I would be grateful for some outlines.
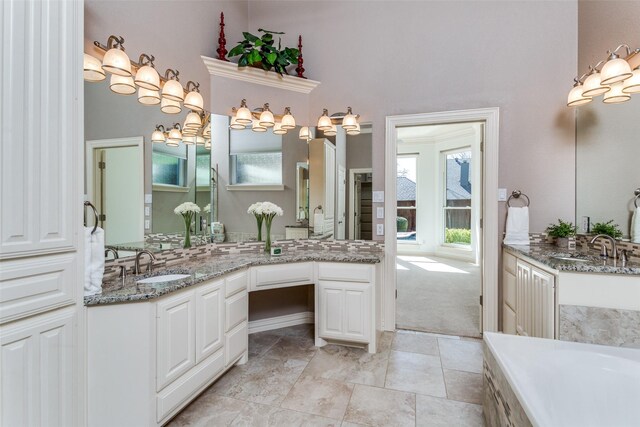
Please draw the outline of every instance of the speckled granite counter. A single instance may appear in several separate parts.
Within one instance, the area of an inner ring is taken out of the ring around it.
[[[103,282],[103,294],[85,296],[84,301],[86,306],[133,302],[157,298],[163,295],[251,266],[279,264],[314,261],[327,262],[340,262],[374,264],[382,261],[383,253],[364,253],[340,251],[318,250],[301,250],[289,252],[277,257],[261,253],[240,254],[193,258],[186,260],[178,265],[160,269],[152,274],[127,277],[123,288],[120,278]],[[163,274],[190,274],[188,278],[152,285],[137,285],[136,282],[144,278]]]
[[[535,245],[503,245],[504,248],[530,258],[558,271],[601,274],[613,274],[640,275],[640,264],[636,262],[628,262],[624,268],[619,260],[616,262],[610,258],[605,260],[596,255],[579,251],[569,251],[550,244],[537,244]],[[581,261],[574,261],[558,259],[557,256],[568,257],[575,257],[587,259],[587,262]]]

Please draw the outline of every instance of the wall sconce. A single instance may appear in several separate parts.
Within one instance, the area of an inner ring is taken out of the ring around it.
[[[155,70],[153,62],[156,58],[152,55],[150,56],[144,53],[140,55],[139,62],[142,65],[136,73],[134,83],[140,87],[157,92],[160,88],[160,77],[157,71]]]
[[[167,146],[178,147],[182,139],[182,135],[181,130],[182,130],[179,123],[176,123],[173,128],[169,131],[166,141]]]
[[[110,89],[115,93],[123,95],[131,95],[136,93],[136,89],[133,78],[129,76],[123,76],[112,74],[110,78]]]
[[[179,102],[178,101],[174,101],[166,98],[162,98],[161,103],[161,110],[163,113],[170,114],[176,114],[181,113],[182,109]]]
[[[163,125],[157,125],[155,130],[152,134],[151,139],[152,143],[164,143],[166,140],[165,132],[166,133],[165,129]]]
[[[125,38],[112,35],[108,38],[107,45],[107,50],[102,61],[102,68],[106,71],[116,75],[127,77],[132,77],[131,64],[128,56],[125,52],[123,44]]]
[[[273,114],[269,109],[269,104],[265,103],[262,111],[260,115],[259,122],[260,126],[267,128],[272,127],[274,127],[275,123],[274,115]]]
[[[179,71],[170,69],[166,69],[165,76],[166,81],[162,89],[162,97],[175,101],[182,102],[184,101],[184,92],[183,88],[178,79]]]
[[[640,92],[640,48],[632,51],[627,44],[622,44],[612,51],[607,51],[607,59],[600,61],[594,66],[589,65],[589,71],[581,76],[574,79],[574,85],[567,98],[567,106],[578,106],[586,104],[592,101],[593,97],[603,95],[603,102],[609,104],[621,103],[629,100],[631,94]],[[617,52],[624,48],[626,49],[627,55],[624,59],[619,56]]]
[[[93,82],[98,82],[103,80],[106,78],[106,74],[99,59],[85,53],[83,63],[83,76],[86,81]]]
[[[257,108],[252,111],[247,107],[246,99],[242,99],[240,108],[232,107],[232,115],[229,127],[235,130],[244,130],[250,123],[252,131],[259,132],[264,132],[269,128],[273,128],[273,133],[277,135],[285,135],[290,129],[295,129],[296,125],[295,119],[292,114],[290,107],[285,107],[283,116],[274,115],[270,108],[268,103],[265,103],[262,108]]]
[[[159,92],[160,91],[147,89],[146,88],[140,87],[138,90],[138,101],[142,104],[147,106],[160,104],[161,100]]]

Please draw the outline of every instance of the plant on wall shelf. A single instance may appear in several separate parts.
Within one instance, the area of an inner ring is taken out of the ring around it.
[[[555,238],[565,238],[573,236],[576,234],[576,227],[570,222],[565,222],[559,218],[557,224],[550,224],[546,230],[548,235]]]
[[[251,66],[257,66],[267,71],[273,70],[279,74],[288,74],[286,68],[290,65],[297,62],[299,53],[298,49],[286,47],[282,50],[280,37],[278,37],[278,43],[277,48],[275,45],[274,34],[281,35],[286,33],[259,29],[258,31],[264,33],[260,38],[248,32],[243,32],[244,39],[228,53],[228,58],[239,56],[238,67]]]
[[[596,234],[604,234],[617,239],[618,238],[622,237],[623,233],[619,228],[618,224],[614,224],[612,219],[611,221],[605,222],[600,222],[593,224],[591,229],[591,233]]]

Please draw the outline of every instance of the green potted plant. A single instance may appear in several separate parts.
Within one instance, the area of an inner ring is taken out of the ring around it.
[[[613,220],[606,222],[598,222],[593,225],[591,229],[591,233],[596,234],[604,234],[614,238],[619,239],[623,234],[621,230],[619,229],[619,225],[613,223]]]
[[[546,230],[547,234],[555,239],[556,246],[569,249],[572,245],[570,243],[571,238],[575,237],[576,231],[576,227],[570,222],[566,222],[558,218],[558,223],[549,225]]]
[[[298,49],[286,47],[282,50],[280,37],[278,37],[278,43],[277,48],[275,45],[274,34],[281,35],[285,33],[259,29],[258,31],[264,33],[260,38],[248,32],[243,32],[244,40],[240,41],[239,44],[232,49],[227,56],[230,58],[239,56],[238,67],[251,66],[260,67],[267,71],[273,70],[280,75],[287,74],[287,67],[292,64],[297,62],[299,53]]]

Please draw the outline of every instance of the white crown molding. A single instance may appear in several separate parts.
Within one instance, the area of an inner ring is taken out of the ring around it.
[[[211,75],[267,86],[279,88],[285,90],[307,94],[309,93],[320,84],[320,82],[286,75],[281,76],[274,72],[251,67],[238,67],[235,63],[223,61],[204,56],[201,56],[204,63]]]

